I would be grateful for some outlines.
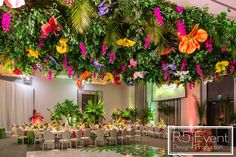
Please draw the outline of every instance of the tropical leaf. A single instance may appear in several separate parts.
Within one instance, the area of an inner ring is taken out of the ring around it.
[[[82,34],[86,29],[90,26],[92,13],[94,13],[94,12],[93,8],[89,2],[89,0],[80,0],[82,1],[75,2],[72,7],[71,12],[70,20],[71,20],[72,27],[78,32]]]

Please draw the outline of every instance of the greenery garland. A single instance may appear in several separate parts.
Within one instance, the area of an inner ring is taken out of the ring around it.
[[[134,0],[132,1],[120,0],[113,1],[109,0],[105,0],[103,6],[100,0],[76,0],[72,1],[56,0],[31,0],[24,6],[17,9],[13,9],[6,6],[1,7],[0,11],[2,15],[2,29],[0,31],[0,63],[13,70],[15,74],[21,74],[32,75],[38,71],[52,79],[58,75],[68,73],[69,77],[72,75],[76,78],[86,71],[92,74],[87,78],[103,79],[106,73],[111,73],[115,78],[122,76],[122,80],[129,85],[138,81],[153,82],[158,84],[167,83],[178,83],[189,84],[191,88],[196,81],[210,81],[222,75],[226,72],[231,75],[235,74],[234,67],[235,69],[234,55],[236,44],[236,38],[233,37],[236,33],[236,22],[228,20],[225,13],[221,13],[216,16],[209,14],[207,8],[201,9],[194,7],[181,7],[163,0],[159,1],[153,0]],[[208,35],[207,41],[199,42],[200,48],[190,54],[181,53],[179,48],[180,40],[178,37],[178,32],[185,31],[188,35],[197,23],[200,29],[204,29]],[[55,18],[54,23],[46,37],[42,37],[42,26],[49,24],[50,18]],[[133,42],[134,46],[120,46],[116,40],[123,39],[126,43]],[[4,13],[10,15],[10,21],[8,17],[3,17]],[[9,22],[9,31],[5,28]]]

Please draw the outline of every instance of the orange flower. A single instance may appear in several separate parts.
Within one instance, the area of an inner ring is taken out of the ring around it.
[[[84,80],[91,75],[91,73],[87,71],[86,71],[82,73],[78,79],[76,83],[76,84],[79,89],[82,85],[82,81]]]
[[[196,49],[200,49],[200,45],[199,42],[205,42],[207,39],[208,35],[206,31],[202,29],[198,29],[199,25],[200,24],[196,24],[193,29],[188,35],[184,36],[180,36],[180,33],[178,33],[178,36],[180,40],[179,47],[179,51],[183,53],[190,54],[192,54]]]

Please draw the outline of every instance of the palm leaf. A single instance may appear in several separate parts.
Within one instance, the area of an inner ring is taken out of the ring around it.
[[[94,12],[92,7],[89,2],[89,0],[82,0],[78,2],[76,2],[74,3],[71,10],[71,14],[70,18],[72,26],[75,30],[77,32],[81,33],[81,34],[90,26],[92,13]]]

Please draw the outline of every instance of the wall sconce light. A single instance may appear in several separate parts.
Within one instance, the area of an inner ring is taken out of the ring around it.
[[[32,83],[32,77],[30,76],[24,76],[23,79],[23,83],[27,85],[31,85]]]

